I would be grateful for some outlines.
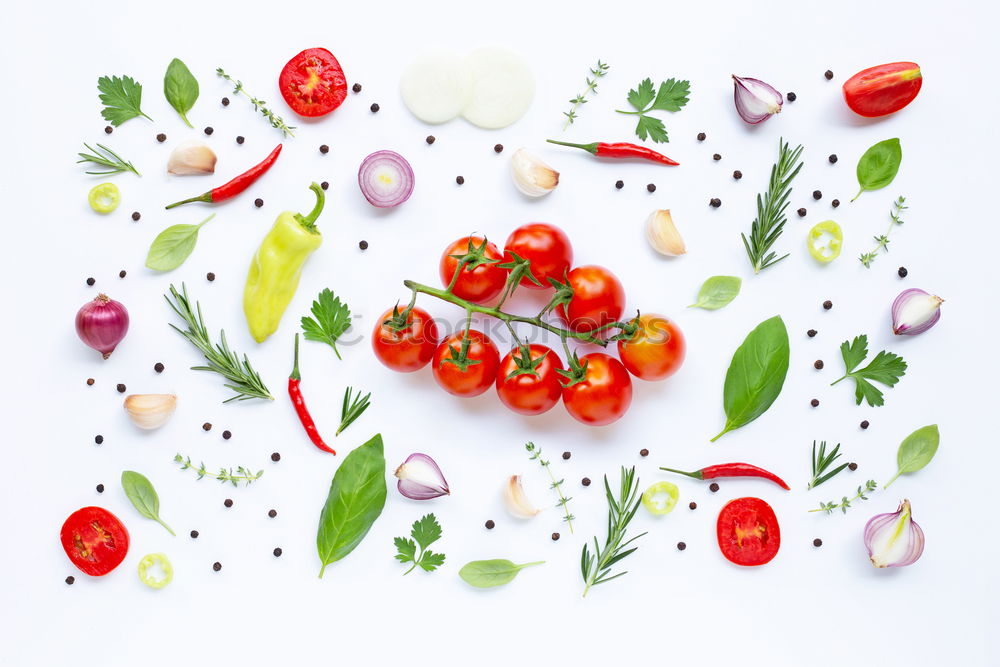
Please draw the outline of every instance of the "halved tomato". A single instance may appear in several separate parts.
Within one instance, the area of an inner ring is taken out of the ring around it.
[[[780,548],[780,528],[774,511],[765,501],[754,497],[745,497],[732,500],[721,509],[717,522],[717,536],[720,549],[726,558],[737,565],[748,566],[757,566],[765,564],[774,558]]]
[[[340,64],[330,51],[324,48],[309,48],[296,55],[283,68],[279,77],[279,89],[285,101],[296,114],[305,117],[316,117],[328,114],[341,105],[347,96],[347,81]]]
[[[67,555],[76,567],[86,574],[93,576],[102,576],[112,571],[123,561],[127,554],[129,546],[129,533],[116,515],[101,507],[91,506],[82,508],[71,514],[64,523],[60,532],[60,540]]]

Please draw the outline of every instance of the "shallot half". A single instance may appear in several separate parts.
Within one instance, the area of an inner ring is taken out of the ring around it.
[[[916,335],[926,331],[935,325],[940,318],[940,307],[944,300],[921,289],[911,288],[905,290],[898,295],[894,301],[891,308],[893,333],[897,335]]]
[[[402,495],[413,500],[427,500],[450,494],[449,486],[436,462],[428,455],[420,453],[413,453],[395,470],[395,475],[398,479],[397,488]]]
[[[910,502],[904,499],[896,512],[876,515],[866,525],[864,532],[864,543],[873,566],[877,568],[902,567],[916,562],[922,554],[924,546],[924,533],[918,524],[912,520]]]
[[[75,323],[77,333],[82,341],[90,347],[98,351],[107,359],[126,335],[129,325],[129,315],[125,306],[102,293],[93,300],[81,307],[76,316]]]
[[[768,119],[774,114],[781,112],[783,101],[783,95],[769,84],[757,79],[732,75],[734,83],[734,99],[737,112],[744,121],[750,124],[758,124]]]

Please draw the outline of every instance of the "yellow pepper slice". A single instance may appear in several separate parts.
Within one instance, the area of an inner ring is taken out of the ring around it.
[[[161,553],[152,553],[144,556],[140,561],[138,565],[138,574],[141,581],[148,586],[155,589],[160,589],[172,582],[173,570],[171,563],[165,555]],[[149,570],[158,567],[163,573],[163,578],[152,576]]]
[[[808,235],[807,244],[811,256],[820,263],[829,263],[840,255],[842,247],[843,237],[840,225],[832,220],[827,220],[814,225]]]
[[[103,214],[107,214],[113,212],[119,206],[121,199],[121,194],[119,189],[114,183],[102,183],[92,188],[88,194],[88,203],[94,211]]]

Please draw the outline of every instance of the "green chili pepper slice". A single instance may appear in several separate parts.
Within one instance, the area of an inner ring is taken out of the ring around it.
[[[113,212],[118,206],[121,200],[121,194],[119,189],[114,183],[102,183],[92,188],[88,195],[88,202],[92,209],[98,213],[105,214]]]
[[[811,256],[820,263],[829,263],[838,257],[841,252],[843,237],[840,225],[832,220],[827,220],[814,225],[808,235],[807,244]]]
[[[666,481],[661,481],[652,485],[645,490],[642,495],[642,503],[649,512],[655,515],[665,515],[670,513],[674,508],[678,502],[679,492],[678,487],[673,483]]]
[[[140,561],[138,567],[138,574],[141,581],[148,586],[154,589],[161,589],[170,583],[173,577],[173,569],[171,563],[163,553],[153,553],[145,555]],[[162,573],[162,578],[153,576],[149,572],[149,568],[158,568]]]

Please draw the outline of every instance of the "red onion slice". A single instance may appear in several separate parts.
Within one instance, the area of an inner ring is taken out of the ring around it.
[[[412,194],[415,180],[411,166],[404,157],[393,151],[383,150],[374,152],[366,157],[359,168],[358,179],[360,189],[367,200],[374,206],[383,208],[394,207],[406,201]]]
[[[901,567],[910,565],[918,560],[923,552],[925,540],[923,531],[911,517],[911,507],[909,501],[904,499],[896,512],[876,515],[866,525],[864,533],[864,543],[872,563],[876,568]]]
[[[413,453],[395,470],[395,475],[398,479],[397,488],[402,495],[412,500],[427,500],[450,494],[450,490],[441,470],[433,459],[426,454]]]
[[[757,124],[766,120],[772,115],[781,111],[783,102],[783,95],[769,84],[757,79],[732,75],[734,82],[734,98],[737,111],[741,118],[749,124]]]

